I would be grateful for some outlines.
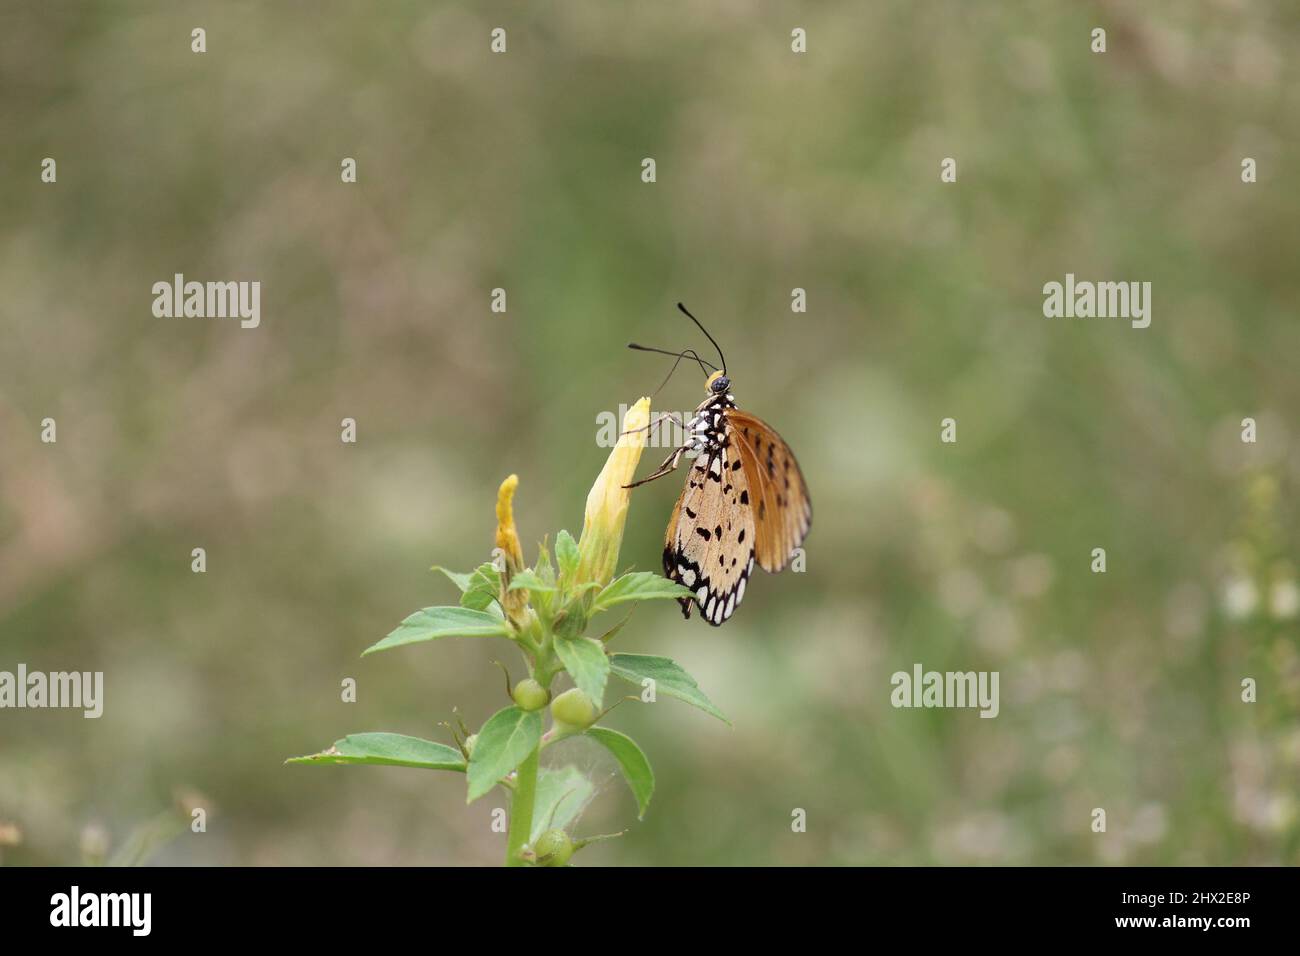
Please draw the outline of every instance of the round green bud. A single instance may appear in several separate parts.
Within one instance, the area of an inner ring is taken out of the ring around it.
[[[533,847],[537,860],[537,865],[553,867],[565,866],[574,853],[575,847],[568,835],[562,829],[550,829],[541,834]]]
[[[591,699],[584,692],[577,688],[572,688],[557,697],[551,704],[551,712],[556,725],[564,730],[575,732],[584,730],[593,723],[597,715],[596,709]]]
[[[522,709],[529,712],[538,710],[545,706],[550,700],[550,692],[536,680],[531,678],[527,678],[518,682],[513,688],[512,696],[516,704]]]

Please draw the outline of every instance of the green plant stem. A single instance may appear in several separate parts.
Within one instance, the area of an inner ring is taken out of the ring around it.
[[[529,842],[534,814],[541,744],[537,746],[517,769],[511,803],[511,812],[508,830],[506,866],[521,866],[525,863],[520,856],[520,851]],[[532,614],[527,636],[534,652],[533,677],[549,691],[554,675],[555,657],[550,631]]]
[[[532,827],[539,765],[539,748],[535,748],[519,767],[517,772],[515,789],[512,797],[507,846],[506,866],[519,866],[524,865],[519,853],[529,840]]]

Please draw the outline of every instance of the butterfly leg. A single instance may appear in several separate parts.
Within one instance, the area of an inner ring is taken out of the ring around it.
[[[682,455],[693,446],[688,444],[675,449],[654,473],[639,481],[630,484],[622,487],[629,489],[648,483],[672,472],[677,466]]]
[[[665,413],[647,424],[638,428],[626,430],[620,433],[620,437],[638,432],[652,429],[666,420],[671,421],[685,430],[687,427],[686,423],[678,416],[673,413]]]

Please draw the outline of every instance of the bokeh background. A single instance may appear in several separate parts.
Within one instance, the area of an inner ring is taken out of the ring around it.
[[[358,658],[412,609],[455,599],[431,563],[466,569],[489,558],[496,484],[517,471],[520,531],[527,542],[580,526],[585,495],[604,458],[596,417],[655,389],[671,361],[624,350],[629,339],[675,348],[708,345],[672,307],[684,299],[724,343],[740,403],[775,424],[799,454],[817,507],[804,573],[759,578],[733,622],[715,631],[663,601],[639,609],[616,646],[678,659],[734,722],[734,730],[674,701],[620,707],[609,721],[643,743],[659,785],[644,823],[610,764],[576,743],[567,751],[601,786],[578,832],[631,831],[578,859],[603,864],[1267,864],[1300,858],[1300,680],[1295,489],[1300,474],[1299,273],[1300,26],[1291,3],[597,3],[17,3],[0,10],[0,668],[104,670],[107,710],[98,722],[67,711],[0,711],[0,828],[4,863],[47,864],[106,858],[189,864],[495,864],[505,843],[489,826],[499,794],[466,807],[463,778],[408,769],[283,766],[352,731],[385,730],[441,739],[454,707],[475,725],[505,703],[496,657],[519,668],[512,648],[465,639]],[[1000,671],[1001,716],[891,708],[889,675],[919,662],[929,669]],[[262,325],[153,317],[151,285],[180,271],[189,279],[261,281]],[[1041,286],[1065,276],[1153,282],[1153,323],[1043,318]],[[678,478],[636,492],[622,561],[655,570]],[[689,409],[702,397],[698,371],[682,370],[655,400],[660,409]],[[176,827],[177,805],[208,808],[207,833]],[[958,159],[958,183],[940,183],[941,158]],[[507,28],[508,53],[489,52],[489,31]],[[957,444],[939,442],[940,419],[958,420]],[[341,418],[358,420],[358,443],[340,443]],[[1108,53],[1089,52],[1094,26],[1108,29]],[[57,445],[38,440],[43,417],[57,419]],[[1092,548],[1107,548],[1108,573],[1090,573]],[[207,548],[208,572],[191,573],[191,548]],[[809,53],[791,53],[792,28],[807,29]],[[1241,678],[1258,681],[1259,702],[1241,703]],[[39,181],[45,156],[57,158],[58,184]],[[507,289],[508,313],[489,311],[492,288]],[[358,183],[340,182],[342,158],[357,159]],[[1107,833],[1090,832],[1092,807],[1107,809]],[[792,288],[807,289],[808,313],[791,313]],[[1258,161],[1259,182],[1240,182],[1244,156]],[[1245,416],[1258,420],[1258,443],[1239,440]],[[190,52],[192,28],[207,29],[207,53]],[[657,183],[640,182],[642,158],[657,160]],[[340,701],[343,678],[358,680],[357,703]],[[792,809],[807,810],[807,833],[791,833]]]

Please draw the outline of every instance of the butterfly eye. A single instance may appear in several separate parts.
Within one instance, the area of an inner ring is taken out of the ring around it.
[[[727,391],[731,385],[728,377],[724,376],[720,376],[711,383],[711,388],[714,393],[722,393]]]

